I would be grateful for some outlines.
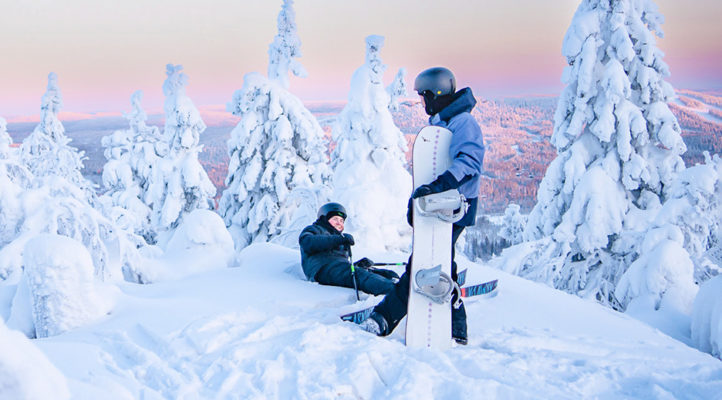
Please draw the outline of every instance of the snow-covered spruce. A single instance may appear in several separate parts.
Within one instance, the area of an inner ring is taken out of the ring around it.
[[[520,213],[520,206],[512,203],[507,206],[501,222],[501,226],[499,230],[499,236],[505,240],[511,245],[517,244],[523,241],[523,233],[526,222],[526,217]]]
[[[332,199],[343,204],[348,212],[347,229],[360,239],[359,243],[374,249],[407,249],[410,242],[410,229],[405,220],[407,201],[412,189],[411,176],[406,168],[405,152],[408,146],[402,133],[394,123],[389,109],[390,97],[383,84],[383,75],[386,68],[381,59],[379,53],[384,43],[384,38],[376,35],[366,37],[366,62],[353,73],[347,104],[338,117],[333,127],[332,135],[336,145],[331,155],[331,165],[334,171],[333,182],[334,193]]]
[[[551,237],[549,241],[521,265],[509,267],[524,276],[543,281],[559,289],[597,300],[623,310],[632,299],[627,292],[619,298],[615,295],[615,287],[630,264],[639,257],[644,236],[677,174],[685,168],[680,156],[686,149],[681,137],[679,124],[666,103],[674,96],[673,88],[662,79],[670,74],[655,41],[655,33],[661,35],[660,24],[663,18],[651,0],[614,1],[606,0],[585,0],[578,8],[565,37],[562,51],[569,64],[564,71],[563,80],[567,85],[560,98],[554,120],[553,142],[559,154],[550,165],[538,191],[538,202],[530,214],[524,236],[529,240]],[[676,286],[669,284],[660,291],[671,296],[689,297],[688,294],[674,294]],[[678,271],[677,276],[691,276],[688,271]],[[684,263],[675,268],[690,268],[690,264]]]
[[[20,399],[33,400],[56,399],[70,399],[67,381],[61,372],[52,364],[41,350],[19,332],[8,328],[0,317],[0,396],[4,399]]]
[[[23,268],[23,250],[27,241],[42,233],[56,234],[73,238],[82,243],[91,254],[95,276],[102,280],[122,280],[124,271],[131,270],[138,259],[137,243],[94,208],[98,203],[89,183],[81,174],[80,152],[68,145],[69,140],[64,134],[63,126],[57,118],[57,113],[62,102],[58,88],[56,74],[50,74],[48,90],[43,99],[41,122],[31,135],[27,137],[20,148],[21,158],[27,169],[17,164],[13,155],[1,161],[2,166],[0,176],[4,187],[0,199],[3,226],[0,231],[2,241],[0,249],[0,279],[16,281]],[[40,175],[33,175],[28,169],[33,169]]]
[[[274,82],[257,73],[250,73],[245,76],[243,88],[234,93],[232,102],[228,104],[228,110],[242,119],[233,130],[228,143],[230,159],[225,189],[219,203],[219,211],[231,233],[238,250],[255,241],[268,241],[278,236],[299,217],[296,212],[304,202],[313,204],[311,210],[315,213],[304,217],[306,225],[313,221],[318,203],[324,201],[328,195],[327,186],[330,174],[327,164],[327,152],[323,140],[323,131],[317,121],[299,99]],[[297,241],[297,236],[292,241]]]
[[[32,173],[21,162],[18,151],[8,146],[13,142],[7,132],[5,120],[0,117],[0,189],[0,235],[0,248],[4,247],[18,235],[23,213],[23,205],[20,201],[22,193],[31,187],[33,179]],[[0,262],[0,280],[6,279],[11,271],[3,268],[3,263]]]
[[[406,68],[400,68],[392,82],[386,89],[390,97],[389,107],[390,111],[395,112],[399,111],[400,100],[405,97],[408,96],[408,92],[406,84]]]
[[[168,64],[166,70],[167,78],[163,85],[163,91],[166,97],[164,108],[166,119],[163,136],[163,143],[167,144],[167,151],[162,152],[166,156],[158,161],[157,179],[151,182],[145,204],[152,204],[152,213],[151,218],[154,230],[158,232],[166,232],[178,226],[184,216],[196,209],[212,209],[216,190],[198,159],[198,154],[203,147],[199,144],[199,136],[206,128],[199,112],[185,92],[188,78],[182,71],[183,66]]]
[[[104,155],[108,160],[103,169],[103,184],[108,189],[100,199],[106,209],[105,213],[120,227],[130,232],[140,235],[149,243],[155,243],[155,233],[151,227],[151,206],[145,202],[147,192],[157,170],[156,166],[159,162],[159,156],[155,148],[160,139],[157,127],[148,127],[145,123],[147,116],[139,104],[142,97],[142,91],[136,91],[131,97],[132,111],[124,116],[129,120],[130,128],[125,130],[117,130],[110,135],[102,138],[101,143],[105,149]]]
[[[24,163],[36,177],[42,177],[50,175],[60,176],[82,189],[85,195],[85,200],[91,203],[95,201],[95,194],[91,183],[83,177],[81,170],[83,166],[82,162],[84,153],[69,145],[71,139],[65,135],[65,130],[57,115],[62,107],[62,99],[58,83],[58,79],[56,73],[50,73],[48,77],[47,92],[42,96],[40,122],[29,136],[25,138],[21,146],[22,159]]]
[[[297,35],[292,0],[285,0],[278,17],[278,33],[269,49],[269,79],[256,72],[245,75],[243,87],[235,92],[232,100],[227,106],[228,110],[242,119],[234,129],[228,142],[229,163],[226,187],[219,203],[219,211],[231,233],[237,249],[241,249],[256,241],[273,241],[286,246],[297,247],[297,238],[302,228],[315,219],[315,212],[319,204],[327,200],[330,191],[328,185],[330,175],[324,133],[316,119],[297,97],[287,91],[289,68],[296,76],[306,76],[305,71],[294,58],[300,57],[300,40]]]
[[[704,151],[705,163],[686,168],[679,174],[669,187],[666,193],[667,199],[652,222],[653,227],[663,227],[673,225],[679,228],[682,235],[681,243],[694,263],[694,281],[699,284],[722,272],[722,267],[716,264],[714,260],[707,257],[707,253],[711,248],[719,246],[722,242],[720,226],[722,222],[722,159],[717,155],[711,156]]]
[[[7,278],[22,270],[25,244],[38,234],[56,234],[72,238],[82,243],[90,254],[93,262],[95,276],[102,281],[120,281],[130,277],[139,260],[138,248],[142,243],[137,242],[138,237],[127,233],[118,227],[98,211],[82,200],[84,192],[63,178],[57,175],[34,179],[32,188],[20,192],[16,202],[23,205],[15,219],[19,222],[15,230],[15,235],[9,243],[0,249],[0,276]]]
[[[301,41],[297,34],[297,28],[295,20],[295,12],[293,9],[293,0],[284,0],[282,7],[277,18],[277,26],[278,32],[270,46],[268,52],[269,56],[268,77],[270,80],[278,82],[284,89],[288,90],[290,84],[289,79],[289,71],[295,75],[301,77],[307,77],[307,72],[303,67],[295,58],[301,57]]]
[[[12,143],[12,139],[7,131],[7,123],[4,117],[0,117],[0,158],[4,159],[8,157],[10,153],[10,146]]]

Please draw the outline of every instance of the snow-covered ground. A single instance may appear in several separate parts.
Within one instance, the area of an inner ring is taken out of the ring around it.
[[[467,285],[499,277],[500,283],[495,295],[467,300],[470,343],[447,351],[405,348],[403,341],[404,322],[389,338],[378,338],[337,317],[341,314],[371,304],[381,299],[367,296],[357,303],[352,289],[323,286],[302,280],[298,252],[272,244],[255,244],[243,250],[233,268],[224,268],[175,280],[146,285],[122,283],[116,306],[110,314],[95,324],[32,342],[65,377],[72,399],[228,399],[374,399],[397,398],[420,399],[484,398],[493,399],[722,399],[722,362],[664,334],[642,322],[599,305],[461,258],[460,267],[469,267]],[[406,254],[366,254],[360,249],[355,252],[380,261],[405,261]],[[7,296],[1,296],[0,312],[7,313]],[[38,377],[25,376],[30,383]]]

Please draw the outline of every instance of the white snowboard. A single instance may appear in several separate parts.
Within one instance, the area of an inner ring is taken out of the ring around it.
[[[430,347],[442,349],[451,347],[451,303],[440,304],[417,292],[415,278],[419,271],[441,266],[441,271],[451,276],[451,246],[452,224],[433,217],[421,217],[414,203],[413,218],[413,250],[406,332],[406,345],[414,347]],[[452,132],[444,128],[430,126],[422,129],[416,137],[413,148],[413,184],[415,189],[424,184],[428,184],[450,167],[449,148]]]

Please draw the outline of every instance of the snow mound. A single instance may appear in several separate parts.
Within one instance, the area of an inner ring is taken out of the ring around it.
[[[179,279],[194,274],[211,270],[229,267],[233,261],[234,251],[234,245],[233,240],[222,219],[217,213],[208,210],[196,209],[186,216],[180,226],[176,229],[165,247],[165,256],[157,263],[148,262],[139,273],[145,283]]]
[[[41,234],[28,241],[25,247],[23,258],[25,268],[23,278],[27,286],[32,308],[32,313],[36,337],[53,336],[84,325],[97,319],[108,312],[113,306],[112,298],[101,295],[101,282],[94,277],[94,268],[90,254],[81,243],[68,237],[52,234]]]
[[[52,365],[41,351],[19,332],[9,329],[0,317],[0,399],[19,399],[32,400],[55,399],[60,400],[71,398],[66,379],[56,367]]]
[[[704,283],[701,287],[694,302],[694,310],[692,316],[691,334],[694,345],[701,350],[705,352],[710,353],[719,358],[722,356],[722,295],[722,276],[718,276]]]

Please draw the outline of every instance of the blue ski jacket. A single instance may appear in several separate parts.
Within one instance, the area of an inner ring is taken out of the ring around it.
[[[299,243],[301,252],[302,266],[304,273],[309,280],[314,281],[319,270],[325,265],[333,265],[342,264],[346,268],[350,270],[350,251],[344,243],[344,239],[341,233],[334,228],[323,218],[319,218],[312,224],[303,229],[299,237]]]
[[[452,137],[449,150],[452,161],[451,165],[447,171],[453,175],[456,181],[461,183],[458,188],[459,192],[469,200],[470,205],[469,210],[462,220],[455,224],[463,226],[469,226],[474,224],[476,215],[481,175],[483,171],[483,160],[485,149],[481,128],[470,113],[476,103],[475,99],[470,88],[465,88],[455,93],[453,101],[441,111],[429,119],[431,124],[449,129],[452,133]]]

